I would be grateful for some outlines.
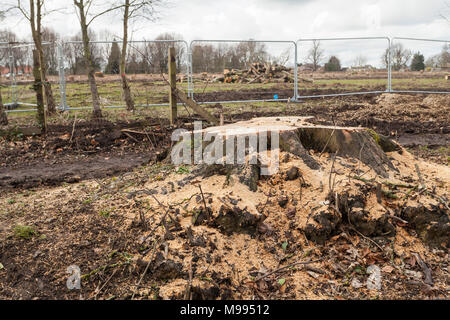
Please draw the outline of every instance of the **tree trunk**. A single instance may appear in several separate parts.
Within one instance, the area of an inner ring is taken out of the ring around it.
[[[47,103],[47,110],[49,114],[53,114],[56,113],[56,106],[55,101],[50,83],[46,80],[44,86],[45,90],[46,99]],[[44,78],[46,79],[46,70],[43,70]]]
[[[102,118],[102,114],[100,106],[100,101],[97,87],[95,77],[95,71],[94,67],[90,66],[88,68],[88,79],[90,87],[93,105],[93,118]]]
[[[124,98],[125,102],[126,102],[127,110],[134,111],[135,108],[133,99],[131,94],[131,90],[126,75],[126,57],[127,53],[128,35],[128,27],[129,13],[130,1],[126,0],[125,3],[124,13],[123,28],[123,33],[122,50],[121,55],[120,70],[122,81],[122,86]]]
[[[93,118],[102,118],[102,114],[100,105],[100,101],[97,87],[95,77],[95,69],[90,50],[90,42],[88,32],[88,26],[84,9],[84,5],[81,3],[74,3],[78,6],[80,17],[80,24],[82,33],[82,37],[85,61],[88,68],[88,79],[90,87],[92,99],[93,107]]]
[[[47,111],[50,115],[56,112],[55,103],[50,83],[47,82],[46,75],[46,65],[42,43],[42,35],[41,31],[42,23],[42,16],[41,9],[42,11],[43,2],[40,1],[36,1],[36,15],[35,12],[35,0],[30,0],[30,20],[32,35],[36,50],[38,51],[39,56],[40,74],[40,78],[43,82],[44,87],[45,91],[45,101],[47,105]]]
[[[135,107],[133,99],[131,94],[131,90],[129,85],[128,80],[125,73],[122,73],[122,86],[124,97],[124,99],[126,103],[127,109],[129,111],[134,111],[135,109]]]
[[[3,103],[2,99],[1,90],[0,93],[0,125],[7,125],[8,123],[7,115],[6,114]]]
[[[37,120],[39,125],[44,133],[47,132],[47,128],[46,115],[44,101],[43,87],[42,82],[40,68],[39,54],[37,50],[33,50],[33,68],[34,82],[33,87],[36,93],[37,103]]]

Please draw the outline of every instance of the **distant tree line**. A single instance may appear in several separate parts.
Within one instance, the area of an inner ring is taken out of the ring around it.
[[[398,71],[404,69],[415,71],[425,70],[427,68],[448,68],[450,64],[450,44],[445,44],[442,48],[441,53],[435,55],[430,57],[425,61],[425,58],[423,54],[419,52],[414,53],[410,50],[406,48],[400,43],[397,43],[392,46],[390,51],[387,48],[380,59],[384,68],[387,68],[389,61],[389,53],[390,53],[391,65],[392,71]],[[320,41],[313,41],[310,49],[307,54],[306,61],[312,71],[316,71],[322,67],[322,63],[325,57],[325,51],[322,49]],[[333,55],[328,60],[323,66],[324,71],[330,72],[343,71],[339,57]],[[352,67],[367,67],[367,58],[362,55],[358,55],[354,60]]]
[[[265,44],[251,41],[232,44],[213,44],[199,43],[193,47],[192,58],[194,72],[221,72],[228,68],[244,69],[257,62],[287,65],[293,57],[288,49],[277,56],[270,55]],[[144,43],[129,43],[125,68],[127,74],[135,74],[168,73],[168,50],[169,46],[175,46],[178,72],[183,72],[187,57],[186,46],[179,42],[150,42]],[[120,74],[120,58],[121,44],[109,35],[102,34],[89,31],[89,37],[92,41],[108,39],[112,44],[90,44],[90,51],[96,72],[100,71],[106,74]],[[84,56],[81,34],[70,37],[63,38],[53,30],[45,27],[43,34],[43,42],[63,41],[63,47],[64,65],[69,74],[78,75],[86,74],[87,68]],[[52,45],[44,45],[44,55],[46,56],[47,70],[48,75],[58,75],[58,56],[56,47]],[[32,65],[31,47],[14,49],[14,58],[18,66]],[[25,41],[20,39],[11,31],[0,31],[0,41]],[[182,36],[176,34],[164,33],[154,39],[157,40],[182,40]],[[7,66],[9,53],[4,48],[0,53],[0,65]]]

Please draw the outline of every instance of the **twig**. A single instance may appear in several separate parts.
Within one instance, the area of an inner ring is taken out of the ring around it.
[[[73,124],[72,130],[71,137],[69,141],[69,143],[72,143],[73,138],[75,130],[75,128],[77,120],[77,114],[75,114],[75,118]]]
[[[333,192],[334,187],[334,183],[332,186],[331,182],[332,174],[335,166],[335,162],[339,151],[338,149],[333,158],[333,160],[332,165],[330,170],[329,181],[329,191],[332,192]]]
[[[134,297],[136,292],[136,288],[139,287],[150,266],[150,265],[153,260],[154,254],[155,254],[158,242],[159,241],[155,241],[154,244],[153,251],[150,259],[146,266],[146,267],[134,289],[133,292],[131,299],[132,301]]]
[[[425,277],[424,282],[429,285],[433,285],[433,282],[431,270],[424,261],[423,261],[418,253],[412,253],[416,259],[423,271],[425,275]]]
[[[139,141],[128,133],[129,132],[122,132],[129,137],[129,138],[133,140],[137,143],[139,143]]]
[[[189,279],[186,289],[185,296],[185,300],[191,300],[191,292],[192,284],[193,274],[192,265],[192,261],[190,261],[189,265],[189,269],[188,273]]]
[[[396,216],[392,215],[386,215],[389,217],[400,222],[404,224],[408,224],[408,221],[406,221]]]
[[[376,245],[383,253],[384,251],[384,249],[376,242],[370,238],[366,236],[356,229],[357,228],[353,226],[350,222],[349,220],[349,223],[352,230],[359,234],[360,236]]]
[[[265,275],[261,276],[254,281],[254,282],[258,282],[263,279],[266,278],[271,275],[289,268],[299,265],[306,265],[319,262],[323,260],[322,258],[320,259],[311,261],[301,262],[296,262],[291,264],[277,269],[267,273]]]
[[[322,155],[325,151],[328,146],[329,142],[330,143],[333,136],[336,130],[336,128],[334,128],[328,140],[319,156],[319,160],[320,159]]]
[[[418,165],[416,164],[415,163],[415,167],[419,180],[420,184],[422,189],[426,189],[426,184],[425,186],[424,181]]]
[[[145,129],[144,130],[145,135],[146,133],[147,138],[152,145],[153,149],[156,149],[155,145],[151,139],[150,138],[150,137]]]
[[[208,215],[209,217],[209,212],[206,202],[202,189],[201,185],[199,184],[198,186],[202,197],[205,211]]]
[[[95,295],[94,298],[95,299],[96,299],[98,295],[103,289],[106,285],[112,278],[115,274],[117,270],[116,268],[111,275],[102,286]]]

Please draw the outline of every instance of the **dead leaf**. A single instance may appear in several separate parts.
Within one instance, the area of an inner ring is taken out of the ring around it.
[[[413,267],[415,266],[417,262],[415,257],[414,256],[410,256],[410,257],[406,259],[406,261],[409,265]]]
[[[394,269],[392,266],[388,265],[387,265],[381,269],[383,272],[387,273],[391,273]]]

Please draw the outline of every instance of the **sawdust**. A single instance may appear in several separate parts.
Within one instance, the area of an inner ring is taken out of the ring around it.
[[[423,205],[430,208],[430,216],[449,217],[442,201],[448,203],[450,167],[419,161],[403,149],[388,154],[396,170],[388,170],[388,178],[380,178],[373,169],[357,159],[309,150],[309,154],[321,167],[313,171],[302,158],[282,151],[279,173],[259,179],[257,192],[253,192],[234,175],[219,173],[207,176],[198,175],[194,167],[147,167],[112,179],[92,180],[56,188],[46,187],[24,194],[9,194],[0,198],[1,214],[0,261],[5,267],[0,273],[0,298],[50,298],[121,299],[185,299],[187,294],[192,299],[379,299],[448,298],[448,248],[445,242],[431,246],[426,241],[431,235],[408,224],[403,208]],[[69,292],[65,286],[67,265],[79,264],[83,275],[81,292]],[[417,252],[433,271],[434,286],[430,287],[410,275],[421,274],[420,266],[411,259]],[[367,268],[376,264],[382,271],[382,289],[369,291],[365,285],[368,277]],[[32,225],[39,234],[30,241],[14,238],[11,231],[17,225]],[[223,227],[223,217],[237,218],[242,215],[250,217],[244,223],[233,225],[231,230]],[[293,167],[298,168],[298,177],[289,181],[286,173]],[[325,239],[323,243],[317,242],[309,235],[311,230]],[[382,184],[381,200],[377,192],[377,183]],[[36,278],[44,282],[44,287],[38,287]],[[146,265],[150,266],[147,275],[143,273]],[[415,165],[419,167],[421,175],[419,179]],[[308,265],[294,265],[305,261]],[[424,183],[426,192],[419,186]],[[143,275],[143,282],[137,285]]]

